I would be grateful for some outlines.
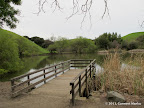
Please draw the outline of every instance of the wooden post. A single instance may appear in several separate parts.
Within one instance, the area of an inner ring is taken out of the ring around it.
[[[88,98],[88,81],[87,72],[87,68],[85,72],[86,72],[86,98]]]
[[[74,83],[71,84],[72,88],[72,92],[71,90],[72,95],[72,99],[71,102],[72,100],[72,105],[76,104],[75,103],[75,99],[73,98],[75,98],[74,93]]]
[[[93,76],[93,81],[94,87],[94,91],[96,91],[96,84],[95,73]]]
[[[14,80],[11,80],[11,88],[12,94],[14,91],[14,87],[13,89],[14,84]]]
[[[69,66],[69,70],[70,70],[70,66],[71,68],[70,63],[72,61],[68,61]]]
[[[30,76],[29,75],[27,76],[28,80],[30,79]],[[30,81],[29,80],[28,83],[28,87],[30,85]]]
[[[90,79],[92,75],[92,66],[90,64]]]
[[[46,78],[45,74],[45,70],[43,71],[44,73],[44,79]],[[45,82],[46,84],[46,80],[44,80],[44,84]]]
[[[64,63],[60,63],[62,64],[63,75],[64,73]]]
[[[79,77],[79,96],[81,97],[82,96],[81,91],[81,74]]]
[[[56,72],[56,65],[55,68],[55,77],[57,77]]]

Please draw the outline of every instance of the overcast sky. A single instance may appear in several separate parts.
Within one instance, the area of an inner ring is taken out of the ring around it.
[[[81,36],[93,39],[97,37],[105,32],[117,32],[117,33],[122,35],[123,36],[130,33],[135,32],[139,32],[144,31],[144,28],[139,27],[141,23],[144,19],[144,0],[108,0],[108,5],[110,16],[110,18],[106,13],[106,15],[102,21],[101,17],[104,11],[104,1],[102,0],[93,0],[93,4],[91,10],[92,19],[91,17],[92,27],[91,26],[89,19],[89,17],[86,18],[81,29],[81,23],[83,16],[84,15],[80,14],[74,16],[70,19],[67,22],[66,18],[72,13],[72,0],[59,0],[60,6],[63,8],[62,11],[57,10],[53,13],[54,8],[51,8],[51,2],[49,2],[44,5],[44,9],[46,13],[41,12],[40,15],[34,14],[38,12],[38,0],[22,0],[22,5],[20,6],[15,6],[15,8],[19,9],[21,12],[20,16],[18,16],[19,22],[17,25],[17,28],[12,30],[6,27],[3,28],[6,29],[16,33],[23,36],[26,35],[30,37],[37,36],[47,39],[51,37],[52,36],[56,36],[56,37],[60,36],[65,37],[70,39],[75,38],[78,36]],[[51,0],[46,0],[49,1],[53,1]]]

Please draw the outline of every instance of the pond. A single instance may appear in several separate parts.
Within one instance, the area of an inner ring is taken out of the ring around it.
[[[96,59],[96,65],[95,63],[96,70],[97,72],[102,69],[102,65],[104,61],[105,56],[106,57],[105,53],[104,55],[96,54],[54,54],[52,55],[42,56],[26,57],[21,59],[23,63],[23,68],[18,72],[6,74],[6,75],[0,78],[0,81],[8,81],[12,78],[18,76],[28,73],[38,70],[42,68],[44,68],[60,62],[72,59]],[[126,61],[125,60],[131,57],[131,54],[127,53],[123,54],[121,54],[122,66],[123,67],[128,66]],[[25,80],[24,78],[23,80]]]
[[[23,70],[22,68],[19,72],[11,73],[10,73],[4,76],[0,79],[0,81],[7,81],[14,77],[25,74],[25,73],[29,73],[40,69],[43,68],[50,66],[57,63],[71,59],[96,59],[96,65],[95,65],[97,70],[101,69],[101,66],[103,62],[105,55],[91,54],[54,54],[52,55],[42,56],[26,57],[21,59],[23,63]]]

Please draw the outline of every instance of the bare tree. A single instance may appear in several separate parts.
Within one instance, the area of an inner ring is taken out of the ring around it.
[[[67,20],[71,18],[75,15],[79,13],[81,13],[83,16],[82,22],[81,23],[81,27],[82,25],[82,24],[85,20],[85,18],[88,16],[91,24],[91,15],[90,11],[93,4],[93,1],[95,0],[68,0],[71,1],[73,5],[72,9],[72,13],[67,17]],[[59,0],[39,0],[39,10],[37,14],[41,13],[39,12],[43,12],[45,13],[44,7],[45,3],[50,3],[52,8],[53,6],[54,8],[53,12],[54,11],[57,9],[61,11],[63,9],[60,5],[60,2],[63,2]],[[101,17],[103,19],[106,14],[107,14],[109,15],[109,11],[107,2],[109,1],[107,0],[103,0],[104,2],[105,8],[103,13]]]

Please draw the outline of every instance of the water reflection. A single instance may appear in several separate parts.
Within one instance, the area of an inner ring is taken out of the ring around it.
[[[98,65],[97,70],[100,67],[103,62],[104,55],[90,54],[54,54],[56,55],[40,56],[30,57],[26,57],[21,59],[23,63],[23,67],[19,72],[11,73],[8,74],[1,78],[0,81],[5,81],[9,80],[14,77],[27,73],[32,72],[36,70],[40,70],[39,69],[47,67],[57,63],[71,59],[96,59],[97,67]]]
[[[57,63],[71,59],[96,59],[96,65],[95,63],[96,71],[98,72],[102,72],[103,70],[102,65],[104,61],[104,59],[106,56],[106,55],[90,54],[56,54],[52,55],[44,56],[26,57],[21,59],[23,63],[23,68],[19,71],[20,72],[10,73],[1,78],[0,81],[5,81],[9,80],[14,77],[27,73],[35,71],[40,69],[43,68],[50,66]],[[127,59],[128,58],[132,57],[131,56],[130,54],[122,54],[121,57],[122,61]],[[127,63],[123,63],[123,67],[125,64],[125,67]]]

